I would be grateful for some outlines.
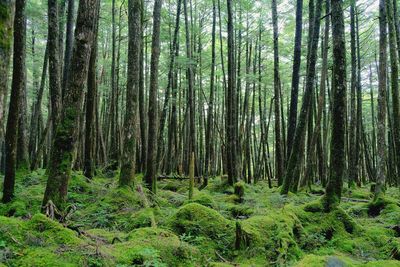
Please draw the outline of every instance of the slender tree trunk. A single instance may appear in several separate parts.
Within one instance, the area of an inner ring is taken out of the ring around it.
[[[350,145],[349,153],[348,184],[349,188],[354,187],[355,182],[358,178],[358,160],[356,152],[356,137],[357,119],[358,121],[356,110],[356,98],[357,76],[357,66],[356,47],[355,24],[355,0],[351,0],[350,13],[350,17],[351,21],[350,24],[351,46],[351,80],[350,103],[350,120],[348,132],[349,136],[349,147]]]
[[[280,100],[281,102],[280,95],[281,86],[280,82],[279,65],[278,33],[278,26],[277,7],[276,0],[272,0],[272,12],[274,47],[274,108],[275,134],[275,176],[278,180],[278,185],[281,185],[283,181],[283,151],[281,133],[281,119]]]
[[[392,98],[392,128],[392,132],[395,148],[394,146],[395,163],[394,170],[397,166],[397,171],[395,174],[397,177],[400,173],[400,121],[399,98],[399,91],[398,70],[399,72],[398,63],[398,54],[396,38],[396,27],[394,17],[393,7],[393,3],[391,0],[387,0],[387,11],[389,42],[390,63],[391,69],[390,75]]]
[[[41,111],[42,101],[45,85],[48,68],[48,47],[46,43],[46,46],[43,63],[41,79],[37,94],[36,101],[33,109],[33,113],[31,117],[30,132],[29,151],[31,162],[35,156],[37,148],[38,140],[40,133],[40,126],[39,119],[41,115]],[[33,170],[32,165],[31,166],[31,170]]]
[[[240,176],[239,163],[238,165],[237,148],[238,139],[237,130],[237,123],[236,116],[238,107],[236,101],[236,79],[235,56],[234,33],[234,26],[232,4],[232,0],[227,0],[228,24],[228,45],[227,43],[228,51],[228,84],[226,98],[225,103],[226,101],[226,145],[227,162],[228,172],[228,181],[230,185],[234,184]]]
[[[68,78],[69,66],[73,47],[74,33],[73,34],[74,24],[75,0],[68,0],[67,20],[66,27],[66,42],[65,46],[64,63],[63,73],[62,80],[62,95],[66,94],[65,93],[65,89]]]
[[[386,150],[387,148],[385,134],[386,136],[386,87],[387,65],[387,51],[386,53],[387,45],[387,16],[386,11],[387,9],[385,0],[379,0],[379,27],[380,31],[379,48],[379,57],[378,80],[379,85],[378,100],[377,129],[377,177],[374,195],[374,199],[376,200],[382,196],[385,190],[386,170]]]
[[[153,16],[153,27],[151,57],[151,66],[150,81],[149,100],[148,123],[148,145],[146,177],[145,178],[147,185],[154,193],[156,192],[157,180],[157,138],[158,108],[157,94],[158,88],[159,54],[160,56],[160,34],[161,14],[162,0],[156,0],[154,5]]]
[[[2,201],[5,203],[10,202],[14,196],[15,174],[16,163],[17,143],[18,122],[19,118],[21,96],[23,89],[25,76],[26,36],[26,14],[25,12],[26,0],[16,0],[15,9],[14,28],[13,71],[10,102],[7,123],[5,139],[5,174],[3,188],[3,196]]]
[[[297,123],[293,143],[297,146],[293,146],[289,159],[284,181],[281,191],[282,194],[286,194],[290,191],[297,191],[299,176],[299,169],[302,157],[308,114],[312,104],[311,100],[314,93],[315,67],[316,65],[320,25],[320,20],[322,5],[322,0],[317,0],[315,19],[313,27],[313,34],[310,41],[310,48],[308,52],[308,64],[305,88],[301,110]]]
[[[53,130],[53,137],[56,130],[61,107],[61,94],[60,75],[59,34],[59,18],[58,13],[59,9],[57,0],[48,0],[48,35],[49,57],[49,88],[51,99],[51,118]]]
[[[207,177],[212,173],[210,167],[212,161],[213,149],[213,145],[214,139],[212,138],[214,131],[213,132],[214,116],[214,95],[215,95],[214,91],[215,67],[216,54],[215,47],[216,39],[215,41],[216,29],[216,5],[215,0],[213,0],[212,27],[211,53],[211,62],[210,85],[210,91],[208,107],[207,114],[207,124],[205,141],[206,143],[206,148],[205,171]],[[208,178],[205,178],[203,186],[207,186],[208,182]]]
[[[301,52],[302,30],[302,18],[303,0],[297,0],[296,9],[296,24],[295,35],[294,54],[293,63],[292,80],[290,104],[290,109],[288,121],[287,142],[287,152],[286,159],[288,159],[290,155],[296,127],[297,115],[298,96],[299,82],[299,76],[301,61]]]
[[[170,58],[168,74],[168,82],[165,94],[164,102],[160,120],[158,137],[158,141],[157,148],[158,146],[157,157],[157,162],[161,167],[163,149],[164,131],[165,124],[167,117],[167,113],[169,105],[171,87],[173,86],[173,82],[175,70],[175,64],[176,52],[174,52],[178,49],[178,39],[180,23],[181,4],[181,0],[178,0],[177,5],[177,10],[175,23],[175,27],[173,36],[172,45],[170,51]]]
[[[345,129],[346,107],[346,53],[344,27],[343,8],[341,0],[331,0],[332,15],[332,30],[333,52],[333,58],[332,93],[333,98],[332,113],[332,123],[331,128],[332,134],[330,152],[330,175],[328,184],[326,190],[324,201],[324,206],[327,211],[331,210],[336,205],[340,202],[341,194],[343,183],[343,176],[345,169]]]
[[[3,138],[4,136],[5,112],[9,75],[9,68],[12,49],[12,38],[13,34],[12,29],[13,29],[12,10],[12,0],[0,0],[0,9],[2,10],[2,14],[0,20],[0,71],[0,146],[2,146]]]
[[[90,179],[93,178],[95,171],[95,156],[94,152],[95,140],[95,120],[97,93],[97,58],[98,46],[97,42],[98,36],[98,18],[95,26],[93,44],[91,50],[88,73],[87,87],[86,102],[86,109],[84,149],[84,168],[83,172],[86,177]]]
[[[136,129],[138,105],[139,82],[140,78],[141,32],[141,0],[128,0],[128,25],[129,23],[128,32],[129,39],[128,46],[128,67],[127,78],[126,101],[126,107],[124,125],[124,146],[121,161],[121,169],[119,181],[120,186],[127,186],[132,184],[134,180],[135,170],[136,140],[136,135],[137,131]]]
[[[75,33],[75,42],[71,60],[69,78],[67,82],[64,101],[59,124],[57,126],[55,133],[49,168],[50,169],[43,201],[43,206],[46,206],[49,201],[52,201],[57,208],[62,210],[65,206],[65,202],[67,193],[68,182],[70,178],[74,151],[78,133],[77,131],[82,103],[83,96],[82,89],[87,81],[88,68],[92,43],[93,45],[95,23],[98,15],[99,4],[99,0],[81,0],[79,3],[78,14]]]

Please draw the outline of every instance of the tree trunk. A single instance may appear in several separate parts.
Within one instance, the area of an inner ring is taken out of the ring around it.
[[[386,147],[387,149],[385,134],[386,136],[386,86],[387,64],[387,32],[386,25],[387,27],[386,0],[379,0],[379,27],[380,31],[379,48],[379,60],[378,79],[379,87],[378,98],[377,131],[377,171],[376,184],[374,194],[374,199],[376,200],[382,196],[385,190],[386,170]]]
[[[23,93],[23,89],[25,77],[26,41],[26,14],[25,12],[26,0],[16,0],[15,5],[14,31],[13,66],[13,70],[11,92],[10,102],[7,123],[5,139],[5,174],[3,188],[3,197],[2,199],[3,203],[10,202],[14,196],[15,174],[16,163],[17,143],[18,121],[19,119],[21,95]]]
[[[298,92],[299,84],[299,76],[301,61],[301,52],[302,30],[302,18],[303,0],[297,0],[296,11],[296,21],[295,38],[294,51],[293,64],[292,79],[290,107],[288,122],[287,141],[287,151],[286,160],[290,157],[291,150],[295,132],[297,119]]]
[[[343,183],[343,176],[345,169],[345,130],[346,108],[346,54],[344,30],[343,5],[342,0],[331,0],[332,15],[332,28],[333,58],[332,93],[333,98],[332,113],[332,121],[331,128],[332,134],[330,152],[330,168],[329,181],[326,190],[324,202],[325,209],[328,211],[340,202],[341,194]]]
[[[95,166],[94,147],[96,138],[95,137],[95,115],[96,111],[97,89],[97,58],[98,46],[97,42],[98,36],[98,19],[97,19],[94,32],[93,44],[91,50],[88,73],[86,103],[85,135],[84,148],[84,168],[83,172],[86,177],[90,179],[93,178],[95,171]]]
[[[59,210],[64,209],[68,186],[68,182],[70,178],[72,161],[78,133],[77,131],[81,110],[83,94],[82,89],[87,81],[89,60],[94,37],[94,27],[98,16],[99,0],[81,0],[79,3],[78,14],[75,32],[75,40],[73,52],[71,60],[69,78],[67,82],[64,101],[59,123],[56,128],[53,146],[51,154],[48,178],[42,206],[45,206],[51,200]]]
[[[8,85],[9,75],[9,71],[10,61],[12,49],[12,38],[13,34],[12,30],[13,26],[12,13],[12,0],[0,0],[0,8],[2,11],[2,15],[0,19],[0,83],[0,146],[2,146],[3,138],[4,137],[5,111]]]
[[[128,0],[128,34],[129,38],[128,45],[128,66],[127,77],[126,100],[126,107],[124,125],[124,146],[121,161],[121,169],[119,181],[119,186],[127,186],[133,184],[135,172],[136,138],[137,129],[136,131],[138,103],[139,82],[140,78],[141,42],[141,0]]]
[[[51,98],[51,117],[53,133],[54,138],[59,116],[61,107],[61,94],[60,79],[60,75],[59,34],[59,30],[58,1],[56,0],[48,0],[48,35],[49,57],[49,90]]]
[[[281,185],[283,181],[283,151],[281,133],[281,122],[280,97],[281,93],[280,92],[281,88],[280,87],[279,60],[278,37],[278,28],[277,7],[276,0],[272,0],[272,15],[274,47],[274,109],[274,115],[275,127],[275,176],[278,180],[278,185]]]
[[[151,61],[150,86],[149,95],[148,125],[148,138],[147,166],[145,180],[149,189],[151,189],[153,193],[156,193],[157,171],[157,138],[158,108],[157,94],[158,88],[159,57],[160,55],[160,27],[162,0],[156,0],[154,5],[153,16],[153,31],[152,38]]]

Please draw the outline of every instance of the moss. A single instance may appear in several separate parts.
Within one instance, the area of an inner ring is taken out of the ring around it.
[[[205,255],[211,258],[216,258],[215,250],[218,250],[221,255],[231,254],[234,243],[234,237],[235,233],[234,222],[225,218],[218,212],[212,209],[196,203],[190,203],[179,208],[173,216],[169,219],[169,225],[173,231],[180,235],[181,239],[186,241],[191,244],[196,245],[201,251]]]
[[[27,209],[26,204],[25,202],[18,199],[12,199],[14,200],[6,204],[0,204],[0,215],[7,216],[13,216],[17,217],[26,216],[30,213],[29,212]]]
[[[203,235],[212,238],[218,238],[225,234],[233,235],[233,231],[234,227],[233,222],[226,219],[220,214],[216,211],[212,209],[196,203],[191,203],[181,207],[171,219],[170,223],[172,227],[176,232],[180,234],[184,233],[188,234],[189,233],[196,235]]]
[[[305,205],[304,208],[305,211],[310,212],[319,212],[323,211],[323,206],[320,200],[315,200],[317,201],[314,201]]]
[[[26,233],[24,229],[24,222],[18,219],[1,216],[0,217],[0,241],[4,241],[6,246],[16,246],[20,245],[24,242]]]
[[[211,208],[215,208],[216,205],[212,197],[208,194],[204,192],[196,192],[196,190],[193,199],[185,201],[184,204],[193,203],[197,203]]]
[[[132,214],[130,218],[130,222],[128,227],[126,228],[132,230],[136,228],[153,226],[152,225],[152,221],[154,220],[154,210],[151,208],[144,208],[146,209],[142,209]]]
[[[116,262],[120,264],[134,264],[148,266],[192,266],[197,264],[201,261],[201,257],[198,251],[193,247],[182,241],[173,233],[167,230],[156,228],[139,228],[129,233],[127,242],[118,243],[109,247],[111,255],[112,255],[116,258]]]
[[[105,194],[100,194],[89,203],[82,203],[82,205],[87,205],[80,209],[79,209],[73,214],[72,219],[78,221],[87,227],[94,228],[111,228],[121,230],[132,230],[131,223],[131,214],[137,211],[142,207],[139,195],[129,187],[122,188],[110,188]]]
[[[311,267],[316,266],[314,267],[324,266],[326,262],[324,256],[320,256],[309,254],[311,255],[307,255],[303,258],[294,266],[299,267]]]
[[[245,191],[245,186],[243,182],[238,182],[234,184],[234,194],[236,195],[239,202],[242,202],[243,200],[244,195]]]
[[[111,244],[117,242],[121,242],[126,239],[126,234],[122,232],[116,231],[109,231],[104,229],[94,228],[95,229],[90,229],[85,231],[86,235],[87,236],[91,239],[97,241],[102,241],[100,242]]]
[[[26,226],[29,232],[35,236],[40,239],[45,240],[46,243],[51,244],[76,245],[83,243],[77,236],[77,234],[73,231],[64,227],[59,223],[48,218],[42,214],[35,214],[30,221],[26,222]]]
[[[20,257],[14,261],[12,261],[15,266],[28,267],[43,267],[52,266],[69,267],[78,266],[82,260],[77,253],[73,253],[76,255],[70,255],[62,256],[62,253],[53,248],[34,247],[30,247],[22,252],[24,254]]]
[[[262,251],[269,262],[276,262],[282,264],[288,261],[296,260],[301,254],[301,253],[296,240],[301,237],[302,228],[296,216],[290,212],[283,211],[278,214],[271,214],[268,216],[255,216],[241,222],[242,232],[242,247],[247,248],[246,253],[251,257],[255,256]]]
[[[350,267],[354,266],[377,267],[390,267],[399,266],[399,262],[391,260],[369,261],[367,262],[356,260],[347,256],[341,255],[340,254],[331,256],[323,256],[310,254],[305,256],[302,260],[296,263],[295,267],[308,267],[331,266],[343,266]]]

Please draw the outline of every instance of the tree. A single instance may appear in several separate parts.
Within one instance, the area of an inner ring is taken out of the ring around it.
[[[340,201],[343,184],[343,176],[345,168],[345,136],[346,98],[346,54],[344,30],[343,8],[341,0],[331,0],[332,33],[333,51],[332,89],[332,95],[333,99],[332,108],[332,118],[331,129],[332,133],[330,151],[330,166],[329,181],[326,188],[326,192],[324,198],[324,206],[325,210],[330,210],[337,205]]]
[[[155,193],[156,192],[157,172],[157,141],[158,105],[157,97],[158,85],[158,70],[160,51],[160,28],[161,12],[162,0],[156,0],[154,5],[153,18],[153,27],[151,59],[150,87],[149,96],[148,123],[148,143],[147,164],[146,175],[145,179],[148,187]]]
[[[225,120],[226,128],[226,153],[228,176],[228,181],[230,185],[233,185],[239,177],[239,167],[237,155],[237,143],[238,139],[237,132],[237,119],[236,86],[236,80],[235,57],[234,36],[234,32],[232,4],[232,0],[227,0],[227,6],[228,20],[227,25],[228,31],[228,45],[227,43],[228,51],[228,84],[226,96],[226,122]]]
[[[299,179],[299,169],[304,146],[305,133],[309,111],[312,104],[311,100],[314,93],[314,89],[315,69],[317,57],[318,43],[320,27],[320,18],[322,6],[322,0],[317,0],[316,12],[313,25],[308,26],[313,28],[311,37],[309,37],[310,41],[310,46],[308,52],[308,62],[305,89],[300,114],[298,119],[293,142],[296,146],[292,147],[291,153],[288,162],[285,177],[281,191],[282,194],[287,194],[289,191],[296,192],[297,190]]]
[[[93,44],[91,49],[89,65],[88,74],[87,86],[86,103],[86,114],[85,127],[84,168],[83,172],[86,177],[90,179],[93,178],[95,170],[94,158],[95,134],[95,117],[96,111],[97,89],[97,58],[98,46],[97,42],[98,36],[98,18],[95,26]]]
[[[124,145],[121,163],[121,170],[119,180],[120,186],[127,186],[132,184],[134,180],[135,170],[136,129],[137,116],[136,116],[138,108],[138,95],[140,74],[141,34],[141,0],[128,0],[128,25],[129,23],[128,32],[129,39],[128,46],[128,66],[127,77],[126,100],[126,109],[124,127]]]
[[[72,160],[77,138],[77,127],[83,99],[82,89],[87,81],[87,77],[91,50],[94,38],[94,32],[99,6],[99,0],[80,0],[76,25],[74,46],[70,65],[69,78],[66,85],[65,96],[61,113],[60,120],[55,131],[54,141],[51,153],[49,169],[49,174],[43,201],[43,208],[50,200],[61,211],[65,206],[65,200],[67,195],[68,183],[71,173]]]
[[[59,18],[58,13],[59,9],[57,0],[48,0],[48,35],[49,57],[49,88],[51,99],[51,119],[53,127],[53,134],[55,133],[60,112],[61,108],[61,100],[60,67],[59,42]]]
[[[25,11],[26,7],[26,0],[16,0],[15,5],[14,30],[13,64],[13,70],[10,101],[7,122],[5,140],[5,171],[2,202],[5,203],[10,202],[14,196],[16,162],[18,125],[21,97],[25,80],[26,35],[26,15]]]
[[[274,111],[275,119],[274,117],[275,125],[275,176],[278,180],[278,185],[281,185],[283,180],[283,146],[281,134],[281,87],[280,89],[281,84],[279,72],[279,60],[278,37],[278,26],[277,7],[276,0],[272,0],[272,15],[274,47]]]
[[[386,137],[385,139],[386,131],[386,88],[387,66],[387,51],[386,53],[387,45],[387,16],[386,12],[387,8],[386,0],[380,0],[379,3],[379,58],[378,81],[379,85],[378,98],[377,130],[377,171],[376,184],[374,192],[374,199],[378,200],[384,192],[386,172]]]
[[[296,0],[296,19],[295,38],[293,62],[292,81],[291,85],[290,108],[288,121],[287,138],[287,149],[286,158],[288,159],[290,155],[296,126],[297,116],[298,91],[299,87],[299,76],[301,61],[301,53],[302,31],[302,18],[303,0]]]
[[[3,141],[4,133],[4,123],[6,102],[8,82],[9,72],[9,66],[11,54],[12,38],[12,1],[10,0],[2,0],[0,3],[0,8],[2,11],[2,15],[0,19],[0,27],[2,27],[0,31],[0,88],[0,146]]]

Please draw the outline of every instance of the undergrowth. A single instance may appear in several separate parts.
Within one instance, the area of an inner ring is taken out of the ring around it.
[[[145,190],[149,205],[144,205],[143,195],[138,193],[137,188],[117,188],[117,178],[109,174],[100,175],[89,181],[80,172],[74,172],[69,187],[67,212],[63,216],[62,224],[39,213],[47,177],[44,169],[29,173],[19,172],[17,176],[16,198],[8,204],[0,204],[0,266],[240,266],[400,266],[400,192],[389,188],[384,199],[374,202],[368,186],[347,190],[343,193],[344,197],[339,207],[328,213],[324,212],[321,203],[322,188],[314,187],[306,192],[281,196],[277,187],[269,189],[267,183],[261,182],[255,185],[237,184],[232,188],[218,178],[209,181],[209,185],[201,191],[195,189],[193,199],[188,200],[188,181],[160,180],[157,196]]]

